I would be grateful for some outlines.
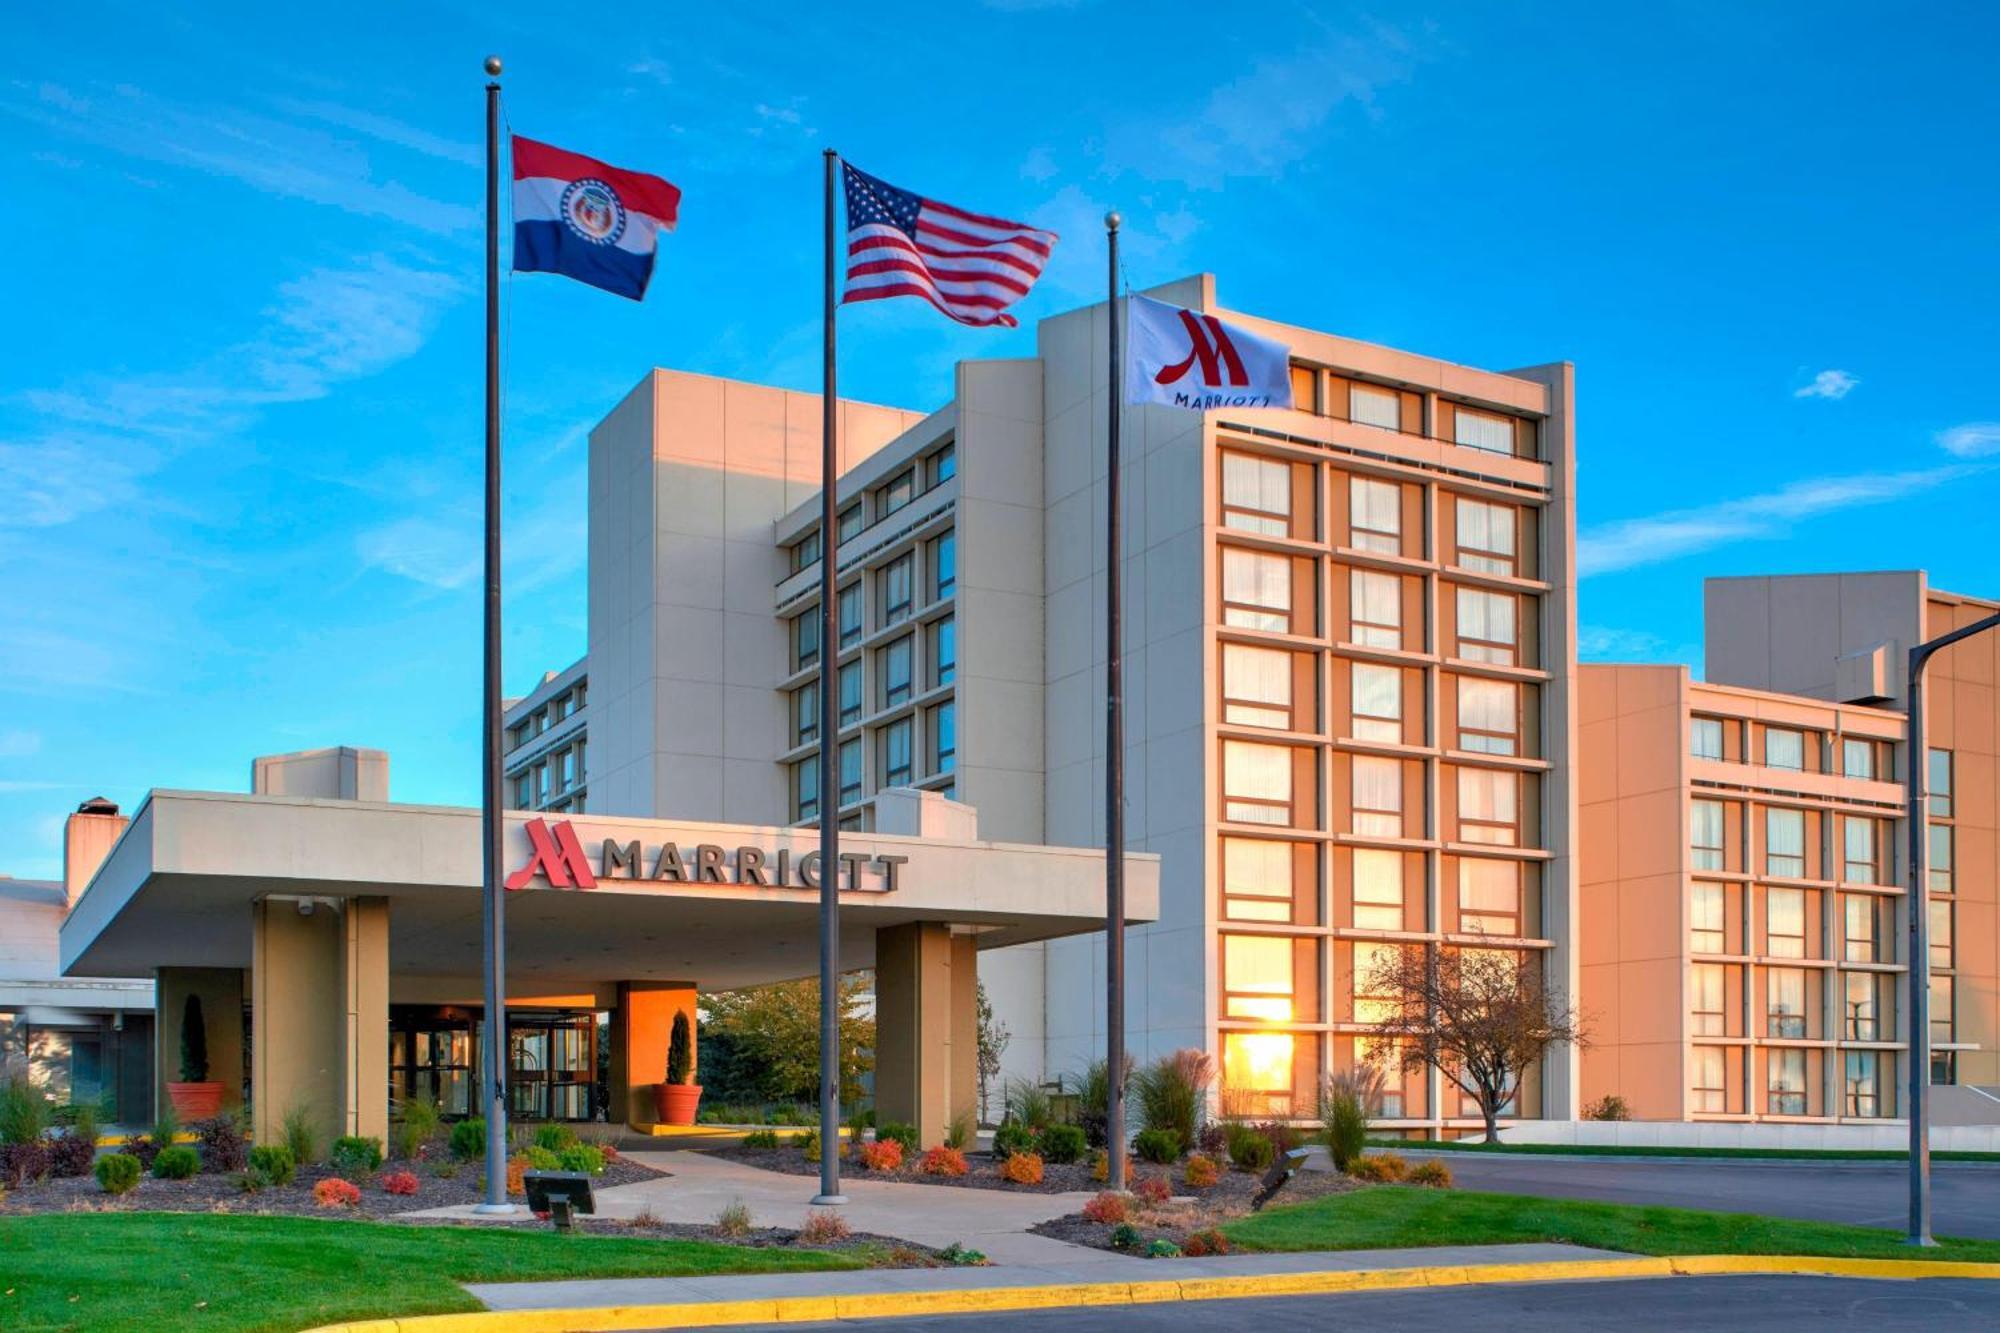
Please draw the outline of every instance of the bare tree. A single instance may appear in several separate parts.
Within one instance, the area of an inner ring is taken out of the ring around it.
[[[1389,1010],[1389,1016],[1376,1026],[1384,1038],[1393,1038],[1404,1071],[1433,1067],[1479,1102],[1487,1143],[1499,1143],[1497,1121],[1501,1108],[1515,1095],[1522,1073],[1537,1064],[1552,1045],[1564,1042],[1581,1049],[1588,1040],[1577,1013],[1564,996],[1547,988],[1537,956],[1505,950],[1444,948],[1420,945],[1381,953],[1359,989]]]

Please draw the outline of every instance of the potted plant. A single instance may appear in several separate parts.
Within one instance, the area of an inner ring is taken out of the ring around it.
[[[693,1054],[692,1031],[688,1013],[682,1011],[675,1014],[670,1042],[666,1082],[656,1086],[656,1109],[659,1122],[669,1125],[691,1125],[695,1123],[703,1087],[691,1082],[693,1071]]]
[[[180,1036],[180,1081],[167,1083],[169,1099],[178,1117],[185,1122],[207,1120],[219,1114],[224,1090],[222,1083],[208,1081],[209,1066],[204,1020],[199,995],[190,993],[185,999]]]

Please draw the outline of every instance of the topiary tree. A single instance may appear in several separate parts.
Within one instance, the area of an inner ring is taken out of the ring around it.
[[[202,1083],[208,1080],[209,1063],[205,1034],[205,1025],[199,995],[191,992],[185,1000],[180,1038],[180,1067],[181,1081],[185,1083]]]
[[[688,1085],[691,1081],[693,1056],[691,1029],[688,1016],[684,1010],[675,1014],[670,1041],[666,1081],[672,1085]]]

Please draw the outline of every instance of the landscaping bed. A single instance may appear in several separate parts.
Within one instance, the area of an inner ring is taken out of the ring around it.
[[[1135,1198],[1128,1200],[1123,1221],[1102,1219],[1089,1211],[1067,1214],[1029,1228],[1033,1233],[1086,1247],[1142,1254],[1156,1242],[1164,1241],[1187,1253],[1221,1249],[1208,1239],[1191,1248],[1189,1238],[1211,1232],[1231,1221],[1248,1215],[1261,1178],[1237,1172],[1225,1174],[1215,1189],[1179,1195],[1157,1204]],[[1276,1197],[1279,1202],[1296,1203],[1363,1188],[1356,1181],[1327,1171],[1300,1171],[1287,1183]]]

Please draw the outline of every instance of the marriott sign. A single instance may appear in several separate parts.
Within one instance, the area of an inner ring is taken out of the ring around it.
[[[551,889],[597,889],[600,880],[618,879],[693,884],[728,884],[769,888],[818,890],[821,883],[821,854],[815,850],[794,856],[788,847],[770,851],[754,845],[693,844],[684,849],[673,840],[649,845],[639,840],[604,838],[594,867],[569,820],[549,823],[536,817],[523,825],[529,841],[529,859],[506,878],[505,886],[510,892],[536,887],[539,878]],[[844,851],[839,857],[841,890],[893,892],[899,887],[899,869],[910,859],[906,856]]]

